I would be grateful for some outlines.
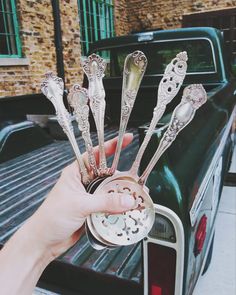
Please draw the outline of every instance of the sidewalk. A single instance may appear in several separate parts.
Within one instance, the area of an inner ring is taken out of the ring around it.
[[[219,210],[216,222],[216,232],[212,260],[209,268],[205,275],[200,278],[193,294],[194,295],[236,295],[236,187],[224,187]],[[236,149],[235,147],[232,164],[230,170],[232,172],[236,172]]]

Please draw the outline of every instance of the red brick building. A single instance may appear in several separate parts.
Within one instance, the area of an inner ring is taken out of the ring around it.
[[[103,38],[122,35],[141,30],[178,28],[182,26],[182,21],[185,15],[200,13],[202,17],[202,23],[208,18],[205,11],[217,11],[219,20],[225,13],[226,9],[230,12],[233,22],[226,26],[225,31],[230,25],[235,36],[231,36],[231,41],[236,39],[236,15],[235,11],[236,1],[232,0],[201,0],[195,1],[183,0],[179,1],[169,0],[149,1],[129,0],[62,0],[3,0],[0,4],[0,97],[22,95],[40,92],[39,85],[45,72],[51,70],[65,77],[66,86],[70,87],[74,82],[81,82],[82,74],[80,63],[81,56],[85,54],[91,42]]]

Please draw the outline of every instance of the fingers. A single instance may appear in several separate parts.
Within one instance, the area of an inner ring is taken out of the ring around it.
[[[130,195],[122,193],[115,193],[113,194],[104,194],[98,195],[100,194],[93,195],[87,194],[87,195],[83,200],[83,217],[85,217],[92,213],[101,212],[114,214],[115,213],[121,213],[135,208],[136,207],[136,203],[134,198]]]
[[[61,177],[68,183],[75,184],[79,181],[80,183],[81,179],[81,178],[77,161],[75,161],[63,169]],[[105,143],[105,149],[106,155],[107,157],[113,154],[114,154],[116,148],[117,142],[117,137],[110,140]],[[123,141],[122,148],[126,147],[126,146],[132,142],[133,138],[133,134],[131,133],[126,133]],[[84,162],[86,167],[89,172],[91,172],[91,168],[89,164],[88,159],[87,153],[84,153],[83,156]],[[99,161],[99,148],[97,145],[94,149],[95,157],[98,164]],[[78,190],[82,188],[78,187],[77,187]]]
[[[110,140],[105,143],[105,148],[106,156],[110,156],[115,153],[115,151],[117,143],[118,137],[116,137]],[[133,138],[133,134],[131,133],[126,133],[124,137],[124,139],[122,144],[122,148],[126,147],[126,146],[132,142]],[[95,153],[98,158],[99,152],[99,148],[97,145],[95,148]]]
[[[108,157],[115,153],[117,142],[118,137],[116,137],[112,139],[105,142],[105,149],[106,157]],[[123,148],[125,147],[132,142],[133,138],[133,134],[131,133],[126,133],[123,140],[122,147]],[[94,147],[94,153],[97,164],[99,163],[99,146],[95,146],[97,147]],[[87,153],[84,153],[83,157],[87,169],[89,170],[90,168],[89,164],[88,159]]]
[[[114,154],[116,148],[117,142],[117,137],[114,138],[105,142],[105,148],[106,156],[108,157]],[[63,169],[64,172],[66,172],[66,174],[77,174],[78,172],[78,165],[77,161],[75,161]],[[126,146],[132,142],[133,138],[133,134],[131,133],[127,133],[124,135],[124,139],[122,144],[122,148],[126,147]],[[97,163],[99,159],[99,146],[95,146],[97,147],[94,147],[94,152],[96,159]],[[89,167],[88,162],[88,158],[87,153],[84,153],[83,156],[84,161],[86,165],[86,167]]]

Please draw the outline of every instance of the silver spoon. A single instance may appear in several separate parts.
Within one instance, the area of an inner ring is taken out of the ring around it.
[[[154,110],[153,118],[146,136],[143,143],[129,172],[117,172],[115,176],[111,178],[113,179],[122,178],[123,175],[125,179],[128,173],[129,176],[128,179],[132,176],[136,181],[138,178],[138,169],[142,155],[148,143],[156,125],[159,120],[163,114],[165,110],[167,103],[171,101],[178,91],[181,86],[186,73],[187,63],[187,56],[186,52],[178,54],[168,65],[160,82],[158,89],[158,100],[156,108]],[[126,74],[127,70],[127,63],[125,63],[124,69],[123,90],[123,95],[127,80]],[[113,165],[114,165],[111,170],[111,175],[113,175],[117,166],[114,160]],[[95,244],[98,239],[100,243],[98,246],[100,249],[102,240],[96,235],[96,238],[93,244]],[[128,108],[128,112],[125,113],[129,115],[131,113],[132,107]],[[93,235],[88,235],[91,243]],[[121,121],[120,125],[123,123],[122,112],[121,115]],[[120,130],[123,128],[120,126]],[[110,177],[108,181],[111,181]],[[130,57],[133,55],[131,53]],[[124,100],[124,96],[122,100]],[[92,232],[95,233],[95,231]]]
[[[71,123],[71,117],[65,107],[63,102],[63,98],[64,84],[62,79],[56,76],[51,72],[45,73],[45,79],[41,85],[41,90],[46,97],[52,102],[55,108],[58,122],[67,136],[70,142],[75,154],[79,167],[83,184],[87,185],[90,181],[90,178],[84,163],[73,132],[73,127]]]
[[[95,237],[99,237],[105,241],[114,245],[128,245],[138,242],[146,236],[154,223],[155,217],[154,205],[149,195],[148,189],[145,185],[148,176],[160,157],[173,142],[180,131],[190,123],[194,116],[197,109],[206,102],[207,96],[205,91],[201,84],[193,84],[195,85],[190,85],[185,88],[181,102],[175,109],[172,115],[168,129],[164,134],[156,152],[141,177],[137,179],[127,172],[122,173],[119,175],[114,175],[104,180],[99,187],[95,190],[94,194],[98,193],[128,193],[136,199],[137,208],[122,214],[108,215],[104,213],[95,213],[90,215],[87,219],[88,228]]]
[[[83,88],[78,84],[76,84],[70,89],[68,97],[68,101],[74,110],[74,112],[75,118],[78,124],[79,130],[81,131],[83,139],[84,139],[86,150],[87,151],[89,164],[92,170],[95,177],[99,175],[96,163],[95,154],[94,156],[93,146],[90,134],[89,113],[89,108],[88,103],[89,99],[88,96],[87,89]]]
[[[105,70],[106,66],[106,62],[102,58],[95,54],[91,54],[87,59],[82,62],[83,69],[88,78],[89,84],[88,93],[90,102],[90,106],[95,122],[97,130],[98,135],[99,149],[99,169],[100,175],[106,175],[108,172],[105,152],[104,143],[104,124],[105,108],[106,104],[105,99],[105,93],[102,80]]]
[[[183,82],[184,78],[186,74],[187,66],[187,52],[182,52],[177,54],[175,58],[168,64],[164,72],[163,78],[162,78],[158,87],[158,95],[157,104],[154,110],[152,120],[143,142],[139,150],[135,160],[130,170],[127,172],[112,171],[111,175],[116,174],[115,178],[125,175],[130,174],[134,179],[138,179],[138,171],[141,159],[144,152],[152,135],[156,125],[162,116],[166,108],[167,104],[171,102],[171,101],[178,92]]]
[[[110,171],[111,174],[113,174],[117,168],[122,147],[123,139],[128,122],[139,88],[142,79],[147,66],[147,59],[143,52],[139,51],[135,51],[127,56],[125,60],[123,74],[122,96],[121,101],[121,112],[119,132],[117,144],[113,162]]]
[[[187,66],[187,61],[188,57],[186,52],[182,52],[178,54],[175,57],[166,68],[163,76],[161,80],[158,88],[157,103],[153,113],[153,117],[144,139],[139,150],[137,155],[129,172],[135,176],[137,175],[141,160],[144,152],[151,138],[157,124],[160,119],[163,115],[166,109],[167,104],[171,102],[172,100],[177,94],[182,84],[186,74]]]
[[[192,120],[195,114],[196,110],[202,106],[207,100],[207,95],[204,88],[203,88],[202,84],[193,84],[188,86],[184,89],[183,96],[181,102],[175,109],[172,115],[170,123],[168,128],[164,134],[156,151],[154,155],[150,161],[148,165],[140,177],[138,181],[139,185],[144,185],[149,175],[157,162],[166,150],[172,144],[176,137],[182,129],[186,127]]]

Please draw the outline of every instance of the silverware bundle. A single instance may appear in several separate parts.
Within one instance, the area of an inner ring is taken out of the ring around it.
[[[88,240],[95,249],[112,248],[135,243],[146,237],[154,222],[155,214],[153,202],[149,195],[149,191],[145,184],[150,173],[161,156],[173,142],[178,134],[193,118],[197,109],[206,102],[207,98],[206,92],[201,84],[195,84],[185,87],[181,101],[174,110],[169,124],[154,155],[141,176],[137,175],[141,159],[156,126],[165,111],[167,104],[171,102],[178,92],[186,75],[187,65],[187,52],[181,52],[168,64],[158,87],[157,102],[150,125],[134,162],[129,171],[121,172],[117,170],[123,139],[129,119],[137,94],[142,79],[147,66],[147,59],[141,51],[135,51],[127,56],[124,63],[121,105],[121,112],[120,125],[117,145],[113,162],[111,168],[107,167],[104,144],[105,93],[102,80],[104,75],[106,64],[102,58],[95,54],[90,55],[82,64],[84,71],[88,78],[89,84],[88,91],[77,84],[72,87],[68,96],[68,100],[74,111],[75,118],[84,140],[89,162],[90,169],[86,169],[78,146],[75,139],[71,122],[71,118],[63,103],[63,97],[64,85],[62,80],[51,73],[47,73],[41,87],[42,91],[55,107],[58,121],[68,137],[76,156],[83,183],[88,191],[96,197],[97,193],[115,194],[129,193],[135,200],[136,208],[122,214],[93,213],[86,219],[86,229]],[[92,112],[97,130],[99,146],[99,162],[97,166],[90,135],[89,114],[89,107]]]

